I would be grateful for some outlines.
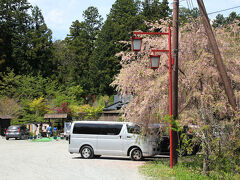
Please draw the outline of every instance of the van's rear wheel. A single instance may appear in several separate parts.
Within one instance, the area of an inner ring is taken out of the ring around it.
[[[82,157],[86,159],[90,159],[93,158],[94,152],[93,154],[93,149],[89,146],[85,146],[81,148],[80,152]]]
[[[133,148],[130,153],[131,159],[134,161],[139,161],[143,159],[142,151],[138,148]]]

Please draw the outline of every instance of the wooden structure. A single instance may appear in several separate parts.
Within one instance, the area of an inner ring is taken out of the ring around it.
[[[114,95],[114,103],[104,108],[99,119],[99,120],[104,121],[119,121],[121,120],[121,116],[123,112],[122,107],[123,105],[127,105],[129,102],[131,98],[131,96],[127,96],[123,97],[119,95]]]
[[[63,131],[64,127],[64,122],[68,122],[71,121],[66,113],[59,114],[57,113],[53,113],[49,114],[45,114],[44,116],[44,119],[48,120],[48,125],[49,123],[52,127],[54,123],[55,124],[59,124],[57,125],[58,129],[58,130]]]
[[[122,114],[121,110],[113,110],[111,111],[104,111],[102,112],[100,117],[99,120],[102,121],[118,121],[120,120],[121,112]]]
[[[11,119],[13,119],[13,117],[8,115],[0,115],[0,135],[3,136],[4,134],[5,129],[7,129],[11,124]]]

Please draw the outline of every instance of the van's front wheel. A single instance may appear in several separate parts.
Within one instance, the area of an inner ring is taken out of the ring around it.
[[[133,148],[130,153],[131,159],[134,161],[139,161],[143,159],[142,151],[138,148]]]
[[[90,146],[86,146],[82,147],[80,152],[82,157],[86,159],[91,159],[93,156],[94,155],[93,150]]]

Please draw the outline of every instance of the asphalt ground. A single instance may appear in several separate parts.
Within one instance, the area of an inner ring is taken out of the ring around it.
[[[33,142],[30,140],[16,140],[14,139],[6,140],[0,137],[0,179],[3,180],[70,180],[139,180],[149,179],[139,173],[138,167],[144,164],[146,161],[135,162],[137,161],[132,161],[127,157],[115,157],[103,156],[97,159],[85,159],[81,158],[80,154],[70,154],[68,151],[68,141],[62,140],[47,142]]]

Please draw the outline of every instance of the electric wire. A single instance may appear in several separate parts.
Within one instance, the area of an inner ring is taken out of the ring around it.
[[[194,9],[194,5],[192,0],[190,0],[192,8],[193,9]]]
[[[185,1],[186,1],[187,6],[189,10],[192,10],[194,7],[193,1],[191,0],[180,0],[179,3],[181,3]],[[207,14],[209,15],[218,13],[226,11],[233,9],[240,8],[240,6],[237,6],[229,8],[216,11],[208,13]],[[171,4],[173,4],[172,2]]]
[[[234,7],[225,9],[213,12],[208,13],[208,15],[209,15],[221,12],[233,9],[240,8],[240,6],[236,6]]]
[[[190,1],[186,0],[187,5],[189,10],[190,10],[190,7],[189,2]]]

